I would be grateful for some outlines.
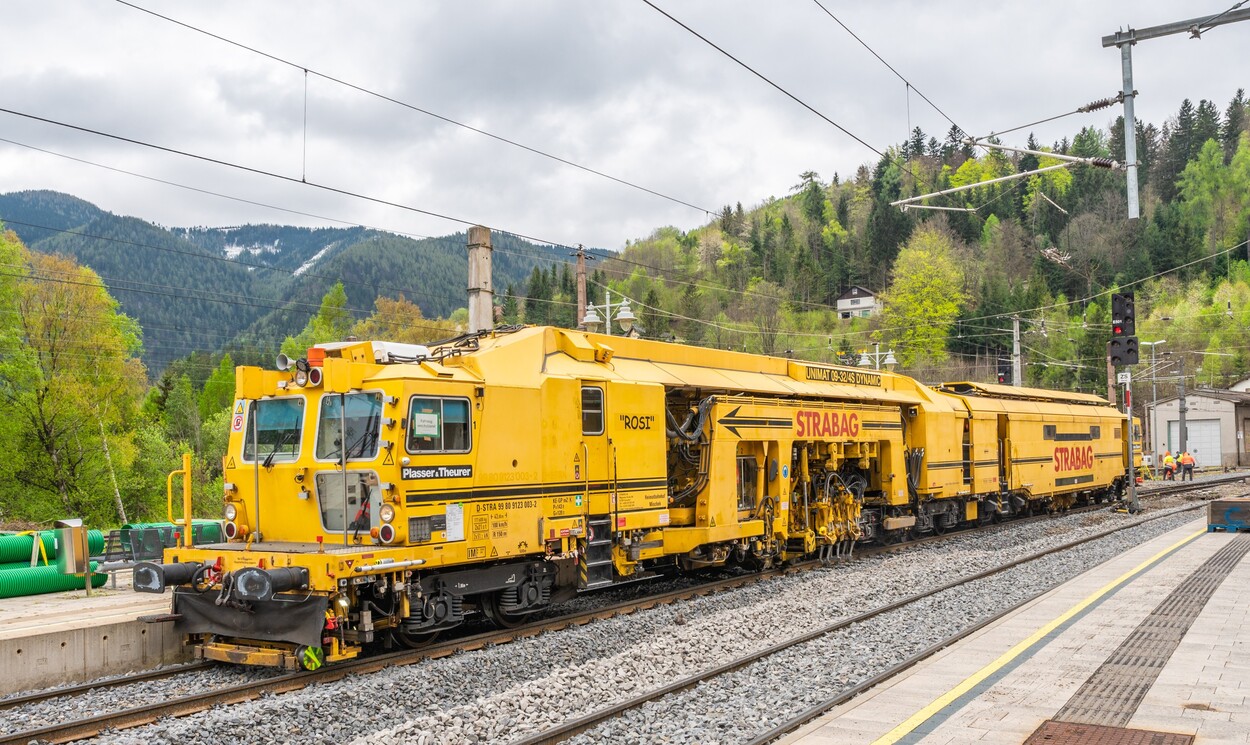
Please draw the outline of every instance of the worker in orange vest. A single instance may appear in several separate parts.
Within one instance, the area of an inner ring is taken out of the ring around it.
[[[1182,471],[1181,481],[1187,480],[1193,481],[1193,474],[1196,461],[1194,457],[1189,451],[1185,451],[1180,457],[1179,461]]]

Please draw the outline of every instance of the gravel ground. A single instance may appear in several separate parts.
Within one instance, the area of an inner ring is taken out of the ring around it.
[[[765,582],[748,587],[481,650],[313,687],[104,736],[97,743],[344,742],[475,743],[505,741],[721,663],[841,617],[847,617],[969,573],[1138,518],[1103,510],[970,535]],[[685,712],[677,696],[588,735],[581,742],[611,740],[699,742],[746,740],[741,721],[780,719],[935,642],[934,629],[947,630],[956,622],[969,623],[968,607],[980,607],[985,616],[1059,582],[1129,547],[1199,516],[1191,512],[1161,520],[1081,549],[1015,570],[992,588],[985,579],[972,590],[951,590],[918,611],[901,610],[859,628],[813,642],[789,660],[774,658],[734,677],[717,699],[702,701],[707,685],[697,689],[701,702]],[[175,695],[190,684],[181,676],[106,693],[108,700],[130,702]],[[48,723],[50,714],[23,709],[0,713],[0,732],[19,722],[24,729]],[[747,686],[741,676],[786,682],[764,703],[758,685]],[[1151,504],[1150,517],[1192,499],[1174,497]],[[620,600],[618,592],[601,599],[579,598],[578,604]],[[735,701],[732,690],[750,688],[750,700]],[[81,715],[99,701],[83,696],[84,705],[71,713]],[[975,592],[975,597],[950,598],[957,592]],[[200,683],[215,686],[241,679]],[[1230,494],[1246,487],[1223,487]],[[213,671],[238,676],[240,671]]]

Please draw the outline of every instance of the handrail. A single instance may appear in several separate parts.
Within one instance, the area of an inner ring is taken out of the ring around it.
[[[180,548],[189,548],[192,544],[192,518],[191,459],[191,453],[184,453],[182,457],[183,465],[181,469],[170,472],[167,477],[167,518],[169,523],[176,525],[178,524],[173,515],[173,478],[180,473],[183,477],[183,527],[180,538]]]

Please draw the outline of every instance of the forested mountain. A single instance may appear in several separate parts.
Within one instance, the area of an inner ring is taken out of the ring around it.
[[[33,251],[69,255],[99,274],[123,312],[139,321],[143,331],[143,359],[152,373],[193,352],[234,348],[240,360],[269,359],[285,337],[297,333],[317,310],[322,296],[339,280],[345,285],[348,311],[358,318],[371,314],[377,297],[404,296],[418,305],[426,318],[447,317],[466,304],[467,263],[464,233],[420,240],[359,227],[314,229],[275,225],[252,225],[224,228],[164,228],[137,218],[114,215],[69,195],[44,190],[0,194],[0,219]],[[567,251],[534,244],[508,235],[494,235],[493,269],[496,286],[520,285],[537,265],[567,258]]]

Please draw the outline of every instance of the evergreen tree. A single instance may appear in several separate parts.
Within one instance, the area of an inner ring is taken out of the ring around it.
[[[526,324],[545,325],[550,322],[550,302],[552,293],[546,272],[541,266],[536,266],[532,271],[526,292],[525,317]]]
[[[1220,115],[1214,103],[1203,98],[1196,110],[1191,148],[1188,155],[1188,160],[1195,158],[1208,140],[1219,140],[1221,129]]]
[[[651,287],[644,298],[640,315],[642,330],[647,338],[658,339],[667,339],[670,332],[670,320],[668,316],[658,310],[660,303],[660,297],[655,287]]]
[[[678,333],[683,340],[689,343],[696,343],[702,340],[705,328],[702,322],[704,315],[703,299],[699,290],[694,284],[690,283],[686,285],[681,296],[678,314],[683,317],[677,321]]]
[[[519,312],[518,305],[513,285],[510,282],[507,286],[502,308],[503,312],[503,319],[505,324],[516,324],[519,320]]]
[[[1230,162],[1236,150],[1241,133],[1246,130],[1247,122],[1247,102],[1244,89],[1239,88],[1231,101],[1226,111],[1224,123],[1220,135],[1225,155],[1225,162]]]

